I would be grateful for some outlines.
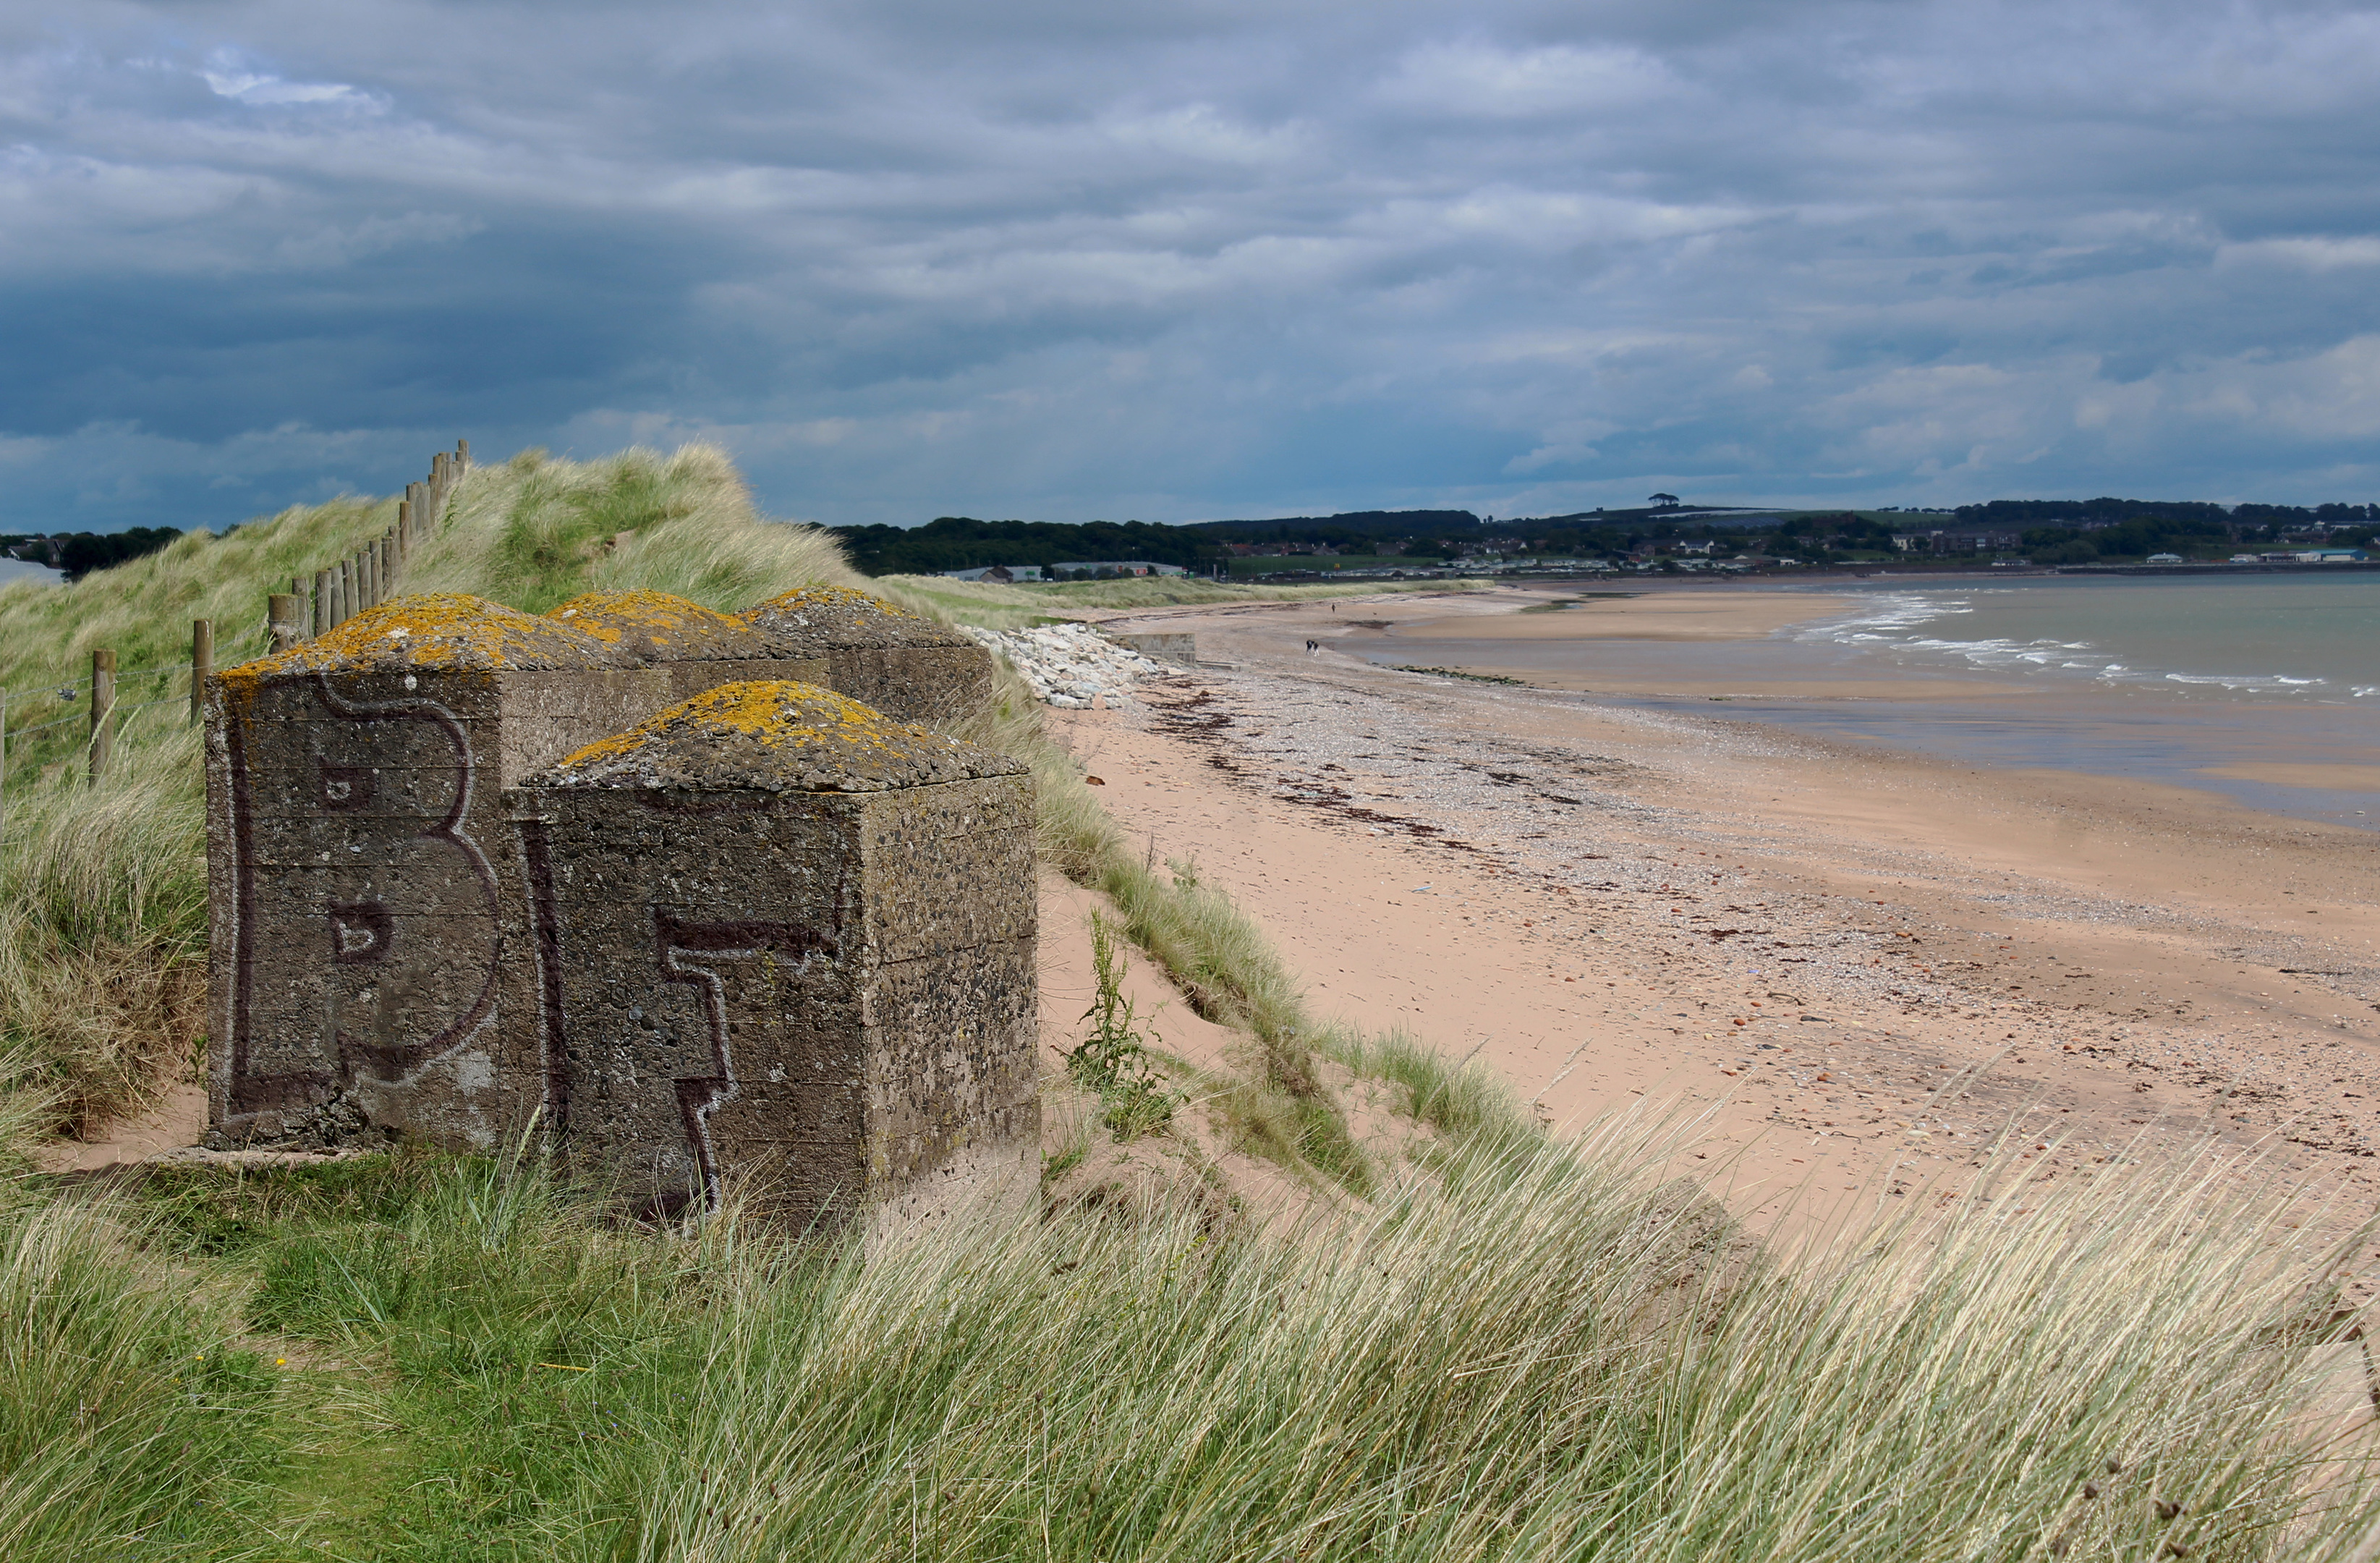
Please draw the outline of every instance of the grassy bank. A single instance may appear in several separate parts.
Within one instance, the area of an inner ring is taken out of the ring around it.
[[[250,1174],[161,1173],[113,1203],[1,1213],[0,1554],[18,1560],[111,1557],[703,1559],[1064,1558],[1626,1559],[2344,1558],[2371,1498],[2365,1472],[2312,1408],[2340,1382],[2319,1256],[2291,1251],[2287,1212],[2227,1204],[2220,1164],[2041,1189],[2007,1163],[2004,1191],[1943,1224],[1888,1220],[1792,1268],[1767,1264],[1668,1171],[1660,1141],[1611,1135],[1591,1145],[1449,1154],[1435,1174],[1299,1228],[1085,1208],[962,1227],[876,1255],[789,1244],[719,1221],[690,1240],[607,1231],[539,1166],[414,1155]]]
[[[998,629],[1016,629],[1050,618],[1085,612],[1217,605],[1252,602],[1287,602],[1345,598],[1402,592],[1483,590],[1485,584],[1461,581],[1392,582],[1262,586],[1174,577],[1151,577],[1105,581],[1024,586],[924,576],[880,577],[868,587],[915,609],[955,621]]]

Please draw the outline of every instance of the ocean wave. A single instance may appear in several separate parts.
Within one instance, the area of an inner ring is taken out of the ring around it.
[[[2273,673],[2210,672],[2137,666],[2116,660],[2103,644],[2083,639],[1959,636],[1955,621],[1980,610],[1978,599],[2013,594],[1986,587],[1950,593],[1888,592],[1868,597],[1844,615],[1785,630],[1786,637],[1803,643],[1834,645],[1867,657],[1881,652],[1898,660],[1963,665],[1980,672],[2042,675],[2056,678],[2083,678],[2103,685],[2222,691],[2240,695],[2336,701],[2342,695],[2339,685],[2321,678]],[[2352,698],[2380,697],[2380,685],[2352,686]]]

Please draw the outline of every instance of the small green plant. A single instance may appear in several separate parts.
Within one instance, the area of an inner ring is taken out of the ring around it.
[[[1120,991],[1124,967],[1114,930],[1096,912],[1090,919],[1096,988],[1094,1003],[1081,1019],[1091,1023],[1087,1038],[1065,1056],[1069,1077],[1101,1098],[1104,1123],[1120,1142],[1169,1129],[1178,1099],[1157,1071],[1132,1001]]]

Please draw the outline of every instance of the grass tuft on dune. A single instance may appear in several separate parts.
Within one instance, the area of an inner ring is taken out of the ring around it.
[[[2362,1372],[2329,1320],[2325,1253],[2293,1251],[2289,1210],[2226,1199],[2236,1166],[2131,1167],[2043,1189],[2010,1154],[1994,1166],[1992,1191],[1949,1218],[1880,1217],[1790,1266],[1773,1263],[1672,1170],[1679,1147],[1662,1135],[1609,1126],[1586,1142],[1451,1150],[1436,1170],[1293,1226],[1075,1205],[1035,1221],[965,1219],[868,1253],[747,1231],[731,1211],[690,1239],[614,1231],[544,1165],[410,1154],[243,1176],[163,1171],[113,1203],[0,1212],[0,1305],[35,1329],[0,1338],[0,1550],[13,1560],[105,1555],[136,1534],[168,1557],[284,1538],[278,1556],[597,1559],[1317,1559],[1940,1560],[2034,1557],[2343,1559],[2373,1501],[2367,1447],[2337,1437]]]

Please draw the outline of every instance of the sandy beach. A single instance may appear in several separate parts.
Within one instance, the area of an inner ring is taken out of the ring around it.
[[[1148,685],[1136,709],[1051,714],[1123,828],[1223,888],[1261,921],[1305,979],[1317,1007],[1376,1032],[1401,1028],[1449,1055],[1490,1064],[1558,1130],[1637,1104],[1699,1115],[1706,1177],[1746,1215],[1822,1215],[1830,1200],[1959,1197],[1977,1149],[2011,1126],[2033,1139],[2040,1178],[2204,1140],[2265,1153],[2260,1175],[2371,1207],[2380,1068],[2380,913],[2370,894],[2380,842],[2362,831],[2256,813],[2204,792],[2057,772],[1987,770],[1745,724],[1614,707],[1563,690],[1500,687],[1381,668],[1334,648],[1390,622],[1416,643],[1538,639],[1575,613],[1519,615],[1526,598],[1503,592],[1462,600],[1245,607],[1131,617],[1131,629],[1195,629],[1203,665]],[[1652,636],[1720,637],[1732,609],[1755,635],[1829,605],[1817,596],[1686,598],[1596,606],[1597,633],[1633,618]]]

